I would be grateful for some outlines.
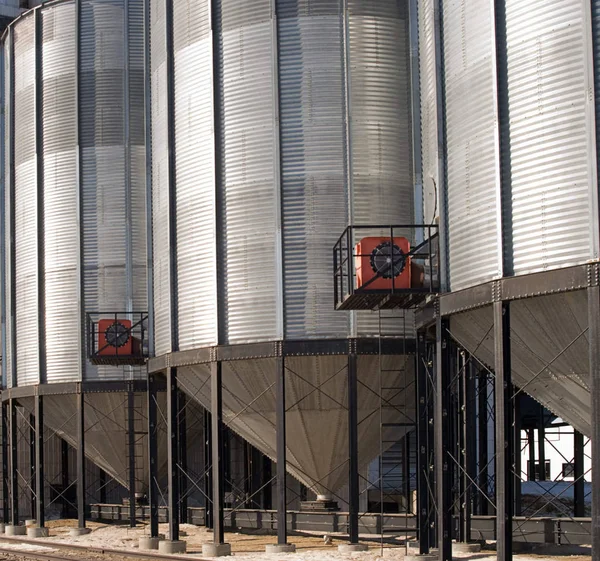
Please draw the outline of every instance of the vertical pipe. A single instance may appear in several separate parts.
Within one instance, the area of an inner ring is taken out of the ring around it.
[[[178,442],[179,446],[178,455],[178,468],[179,484],[180,500],[179,504],[180,516],[180,523],[188,523],[187,479],[187,446],[186,397],[182,391],[178,391]]]
[[[449,382],[451,378],[451,351],[448,336],[448,320],[443,318],[438,315],[436,323],[436,389],[434,422],[435,438],[435,461],[437,496],[437,518],[438,546],[440,553],[440,561],[452,561],[452,515],[451,511],[452,493],[452,485],[451,472],[449,464],[450,426],[449,410],[450,406],[450,393]]]
[[[213,528],[212,495],[212,418],[210,412],[205,409],[204,412],[204,424],[203,428],[204,432],[204,479],[205,501],[205,524],[208,529]]]
[[[129,515],[130,527],[133,528],[136,526],[136,471],[135,448],[136,437],[135,428],[135,395],[130,387],[127,395],[128,441],[128,451],[129,461],[128,470],[129,492]]]
[[[61,503],[61,514],[63,518],[67,518],[69,511],[69,504],[66,495],[69,484],[69,445],[65,440],[61,438],[61,490],[62,494]]]
[[[40,528],[44,527],[45,523],[44,470],[44,448],[43,413],[43,397],[38,394],[35,397],[35,461],[36,459],[35,474],[36,508],[35,517]]]
[[[9,451],[9,401],[2,401],[2,495],[3,499],[2,508],[3,522],[8,524],[9,518]]]
[[[485,495],[479,498],[480,510],[479,508],[479,515],[488,515],[488,502],[487,497],[489,492],[488,471],[488,386],[487,372],[482,369],[479,374],[478,385],[478,462],[479,481],[478,485]]]
[[[177,370],[172,367],[167,367],[167,433],[170,439],[168,446],[168,455],[167,460],[168,466],[168,501],[169,523],[169,537],[171,541],[179,541],[179,480],[177,472],[178,437],[177,422],[177,393],[178,389],[177,376]]]
[[[286,465],[286,419],[285,358],[280,356],[277,360],[277,364],[276,377],[277,375],[276,388],[277,401],[276,408],[276,442],[277,472],[277,490],[278,494],[277,515],[277,544],[281,546],[287,544],[287,498]]]
[[[587,288],[588,298],[588,321],[589,331],[588,335],[589,345],[589,362],[591,390],[592,416],[591,420],[592,468],[592,480],[598,482],[600,478],[600,408],[597,404],[600,404],[600,288],[598,284],[598,270],[596,265],[594,272],[593,286]],[[597,482],[592,488],[592,561],[600,561],[600,486]]]
[[[18,469],[18,442],[17,417],[16,402],[12,397],[9,401],[10,427],[10,442],[11,452],[10,475],[11,521],[13,525],[18,525],[19,519],[19,515],[18,508],[19,504]]]
[[[358,405],[357,358],[357,354],[351,353],[348,357],[347,376],[348,374],[348,409],[349,461],[349,502],[348,529],[350,544],[358,544],[359,490],[358,435],[358,416],[357,409]],[[286,543],[287,536],[284,536],[284,541],[278,541],[279,545]],[[281,525],[278,517],[278,528]],[[282,430],[285,431],[285,421]]]
[[[576,430],[574,433],[574,517],[585,517],[585,489],[584,466],[584,435]]]
[[[149,493],[150,515],[150,537],[157,538],[159,529],[158,510],[158,441],[157,437],[158,431],[157,390],[155,376],[154,374],[149,374],[148,379],[147,405],[148,413],[148,449],[149,471],[149,480],[148,485]]]
[[[417,334],[416,375],[417,423],[417,500],[419,547],[421,555],[428,554],[430,547],[430,541],[429,518],[430,514],[429,495],[429,474],[430,470],[429,461],[429,415],[427,386],[428,382],[426,367],[426,352],[425,333],[421,331]]]
[[[494,321],[495,371],[495,424],[496,458],[496,515],[497,557],[498,561],[512,561],[512,523],[514,502],[514,438],[511,366],[510,327],[510,308],[507,302],[497,301],[493,303]]]
[[[224,544],[224,521],[223,512],[224,490],[224,463],[223,436],[224,430],[222,419],[222,366],[221,362],[213,362],[211,365],[211,405],[212,427],[212,452],[213,506],[213,532],[215,544]]]
[[[86,524],[86,514],[85,510],[86,490],[85,463],[85,395],[81,387],[77,395],[77,462],[77,498],[78,524],[79,528],[85,528]]]

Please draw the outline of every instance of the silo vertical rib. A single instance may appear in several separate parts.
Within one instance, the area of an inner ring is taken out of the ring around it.
[[[38,331],[37,335],[39,348],[38,353],[38,383],[46,383],[46,325],[45,302],[46,295],[45,290],[45,260],[44,197],[43,117],[42,56],[43,52],[42,37],[42,25],[41,8],[36,8],[34,13],[35,70],[34,87],[35,142],[36,162],[36,194],[37,216],[37,301]]]

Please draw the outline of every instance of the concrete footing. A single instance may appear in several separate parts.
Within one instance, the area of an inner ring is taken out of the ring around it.
[[[404,557],[404,561],[437,561],[439,557],[437,553],[428,553],[430,554],[419,555],[421,554],[411,555],[407,555]]]
[[[147,536],[139,538],[139,549],[148,550],[158,550],[159,546],[160,538],[156,537],[150,537]]]
[[[287,543],[289,544],[266,544],[266,553],[294,553],[296,549],[296,545]]]
[[[48,537],[49,533],[48,528],[42,527],[44,528],[38,527],[30,527],[28,528],[27,529],[27,537],[32,538],[41,538]]]
[[[26,519],[24,524],[26,528],[27,527],[33,527],[37,526],[37,520],[35,519]]]
[[[231,555],[231,545],[227,543],[218,544],[216,543],[206,543],[202,545],[202,556],[213,557],[227,556]]]
[[[91,529],[87,528],[71,528],[69,531],[69,535],[72,537],[77,537],[90,534],[91,533]]]
[[[168,540],[164,540],[159,542],[158,549],[160,553],[169,554],[177,554],[186,552],[186,542],[181,540],[174,540],[176,541]]]
[[[477,553],[481,551],[481,544],[477,543],[469,543],[460,542],[452,544],[452,549],[453,553]]]
[[[24,526],[7,525],[5,528],[5,534],[8,536],[22,536],[26,535],[27,530],[28,529]]]
[[[357,552],[361,552],[368,551],[368,545],[364,544],[355,544],[346,543],[338,545],[338,550],[340,553],[347,554]]]

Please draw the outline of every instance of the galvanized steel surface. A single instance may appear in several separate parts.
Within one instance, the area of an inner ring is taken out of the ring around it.
[[[152,2],[153,182],[155,323],[156,355],[168,352],[170,327],[177,330],[180,349],[282,339],[314,339],[376,334],[375,315],[362,315],[352,328],[349,314],[334,311],[330,250],[348,222],[413,222],[413,206],[408,19],[404,2],[390,1],[367,2],[330,0],[316,4],[299,0],[237,2],[232,0],[212,2],[215,29],[211,31],[209,2],[183,2],[173,6],[173,30],[166,30],[164,1]],[[174,103],[176,172],[173,186],[165,175],[167,103]],[[168,256],[168,190],[176,197],[177,237],[176,255]],[[172,31],[174,50],[174,99],[167,99],[165,36]],[[177,284],[178,310],[169,310],[172,285]],[[169,258],[176,259],[176,278],[169,278]]]
[[[6,301],[8,317],[16,313],[17,382],[20,386],[46,380],[50,383],[88,379],[118,379],[141,376],[141,370],[87,365],[85,373],[80,372],[79,330],[83,328],[78,302],[80,280],[77,256],[83,235],[84,300],[87,311],[147,310],[145,247],[145,156],[143,127],[140,111],[143,104],[143,79],[142,0],[82,0],[80,21],[76,22],[75,3],[67,0],[38,8],[41,42],[36,50],[33,12],[17,20],[11,27],[15,38],[14,76],[14,121],[14,134],[7,137],[7,157],[14,151],[15,180],[15,223],[6,222],[6,236],[15,230],[16,282],[16,302]],[[47,372],[41,374],[38,353],[38,297],[44,295]],[[44,293],[38,287],[38,239],[43,236]],[[37,224],[36,213],[38,183],[42,187],[44,224]],[[82,225],[77,218],[79,177],[83,208]],[[41,158],[43,176],[37,179],[36,166]],[[35,85],[40,85],[40,99],[35,103]],[[42,70],[36,77],[36,61]],[[36,134],[36,118],[42,130]],[[7,296],[13,285],[7,284]],[[36,137],[42,140],[36,148]],[[15,327],[7,324],[7,332]],[[10,34],[4,36],[4,46]]]

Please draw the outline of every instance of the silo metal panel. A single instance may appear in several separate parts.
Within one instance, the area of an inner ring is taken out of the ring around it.
[[[342,31],[339,2],[331,2],[315,7],[292,0],[282,0],[277,5],[279,20],[279,57],[281,144],[285,314],[286,338],[298,339],[348,336],[348,314],[334,311],[331,266],[331,249],[348,223],[347,205],[348,195],[345,178],[345,146],[344,93],[342,50]]]
[[[419,52],[420,97],[421,119],[423,202],[424,223],[429,224],[434,223],[436,218],[439,214],[438,201],[438,187],[440,183],[438,175],[439,168],[438,145],[438,121],[436,57],[434,9],[434,0],[421,0],[418,4]]]
[[[207,2],[198,2],[194,0],[182,0],[174,4],[174,14],[175,118],[177,217],[178,329],[180,350],[217,344],[216,211],[215,151],[213,97],[213,77],[212,39]]]
[[[466,8],[464,0],[445,0],[443,4],[446,121],[447,137],[447,207],[449,230],[449,269],[451,288],[456,290],[500,276],[502,272],[502,256],[500,210],[499,156],[498,145],[495,59],[493,6],[489,1],[473,0]]]
[[[382,0],[378,2],[366,2],[359,0],[350,0],[348,4],[349,16],[348,32],[349,44],[351,138],[352,224],[411,224],[414,220],[414,196],[412,166],[412,137],[410,53],[407,4],[393,0]],[[378,331],[378,314],[368,313],[356,313],[356,335],[372,335]],[[399,322],[397,327],[400,331],[403,325]]]
[[[47,382],[52,383],[78,380],[80,376],[79,367],[79,350],[74,342],[65,345],[65,334],[71,333],[80,322],[77,307],[78,287],[77,255],[79,248],[79,230],[75,210],[77,203],[77,169],[76,164],[77,126],[74,108],[76,103],[75,32],[75,9],[73,3],[63,3],[44,9],[41,14],[42,20],[43,137],[44,187],[45,313],[46,346],[47,356]]]
[[[167,127],[167,70],[166,57],[165,6],[162,0],[153,0],[151,6],[151,72],[152,106],[152,202],[153,258],[155,353],[159,356],[171,350],[171,317],[170,294],[171,288],[169,242],[169,197]]]
[[[269,0],[257,0],[241,3],[236,0],[223,0],[218,3],[219,33],[219,85],[221,104],[219,110],[221,133],[220,139],[222,184],[223,247],[219,249],[218,259],[222,265],[223,276],[220,295],[224,311],[225,343],[238,343],[281,338],[283,334],[279,320],[281,303],[278,287],[281,264],[278,260],[278,166],[275,160],[277,124],[274,119],[273,54],[272,26]]]
[[[585,3],[571,0],[532,0],[526,3],[515,0],[506,0],[508,74],[511,147],[513,248],[515,274],[522,274],[581,263],[598,257],[597,235],[593,234],[598,224],[597,195],[591,191],[597,189],[595,143],[593,125],[593,74],[589,22]]]
[[[37,242],[38,238],[37,217],[37,184],[35,142],[35,30],[34,17],[28,16],[17,24],[14,29],[15,85],[14,110],[15,136],[15,235],[16,269],[15,273],[16,289],[16,347],[17,381],[20,386],[39,382],[38,331]]]

